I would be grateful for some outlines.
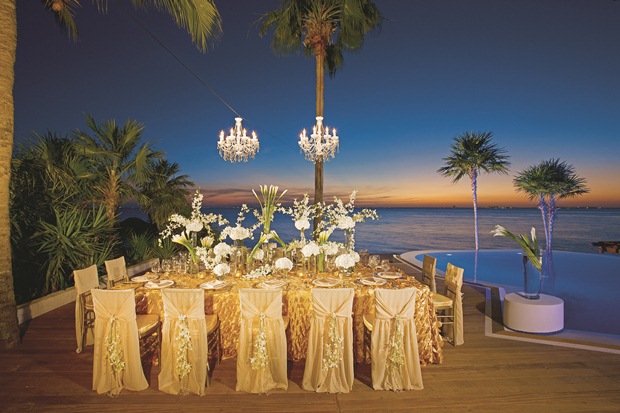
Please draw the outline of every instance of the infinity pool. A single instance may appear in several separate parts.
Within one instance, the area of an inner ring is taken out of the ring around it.
[[[620,257],[606,254],[592,254],[561,251],[553,251],[554,277],[543,278],[542,292],[562,298],[565,303],[565,329],[616,335],[620,336],[620,313],[617,308],[620,294]],[[421,267],[421,262],[425,253],[437,258],[437,271],[442,275],[448,263],[464,268],[464,280],[469,282],[502,287],[508,292],[523,291],[523,277],[521,250],[479,250],[478,255],[477,271],[474,273],[475,257],[474,251],[418,251],[401,254],[403,259]]]

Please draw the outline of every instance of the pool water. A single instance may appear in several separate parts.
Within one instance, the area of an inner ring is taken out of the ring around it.
[[[565,304],[565,329],[585,331],[620,336],[620,312],[617,305],[620,293],[620,256],[605,254],[592,254],[561,251],[553,251],[554,275],[543,278],[542,292],[562,298]],[[437,258],[437,271],[442,273],[448,263],[464,268],[464,281],[503,287],[508,292],[523,291],[523,273],[521,250],[479,250],[478,255],[477,269],[475,272],[475,251],[419,251],[402,254],[404,259],[413,263],[422,261],[425,253]]]

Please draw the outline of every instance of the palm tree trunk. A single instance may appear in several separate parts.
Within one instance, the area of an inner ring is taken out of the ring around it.
[[[16,0],[2,0],[0,4],[0,94],[1,98],[0,111],[0,237],[2,241],[0,247],[0,341],[4,342],[6,348],[12,347],[19,342],[19,333],[13,281],[11,252],[10,235],[9,190],[14,128],[14,101],[13,97],[14,75],[17,41]]]
[[[325,49],[319,51],[315,51],[316,63],[316,116],[323,116],[324,110],[324,69]],[[314,203],[315,205],[323,203],[324,169],[323,159],[316,159],[315,166],[315,184]],[[317,214],[314,219],[313,227],[315,236],[316,240],[318,236],[316,232],[318,226],[322,218],[322,214]]]
[[[557,210],[555,199],[555,195],[551,194],[549,199],[548,220],[547,224],[548,226],[548,233],[546,246],[549,253],[553,250],[553,233],[554,227],[555,217]]]
[[[477,179],[478,173],[477,169],[474,169],[471,175],[471,183],[473,199],[474,223],[475,245],[475,251],[479,251],[479,233],[478,224],[477,201]]]
[[[539,194],[539,204],[538,208],[540,209],[542,217],[543,222],[543,226],[545,234],[546,248],[548,251],[549,243],[549,239],[548,222],[547,218],[548,208],[543,194]]]

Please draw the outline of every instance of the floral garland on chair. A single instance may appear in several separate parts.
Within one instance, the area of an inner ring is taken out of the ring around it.
[[[386,364],[386,368],[388,372],[393,379],[400,374],[405,363],[404,346],[404,337],[403,324],[400,315],[394,316],[393,329],[389,339]],[[393,380],[393,384],[395,384],[396,380]]]
[[[343,359],[344,343],[344,337],[341,336],[338,330],[337,315],[333,312],[329,317],[329,323],[326,342],[324,348],[322,362],[322,369],[324,371],[339,367]]]
[[[267,346],[267,334],[265,320],[266,317],[264,313],[261,313],[259,317],[259,324],[258,333],[255,338],[253,344],[253,354],[250,358],[250,363],[253,370],[263,370],[269,366],[269,356]]]
[[[179,317],[177,333],[175,339],[177,346],[175,372],[181,383],[181,394],[188,394],[189,373],[191,372],[192,366],[189,360],[189,351],[192,350],[193,346],[191,339],[191,334],[188,323],[187,316],[184,314]]]
[[[125,369],[126,365],[123,357],[123,353],[121,343],[121,338],[119,330],[119,324],[117,319],[113,314],[110,318],[110,332],[104,337],[105,355],[110,371],[108,375],[109,385],[108,396],[115,397],[118,395],[116,382],[118,378],[117,375]]]

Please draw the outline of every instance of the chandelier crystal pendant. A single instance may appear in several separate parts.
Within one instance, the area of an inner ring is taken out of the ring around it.
[[[231,128],[228,137],[223,130],[220,133],[217,145],[220,155],[224,160],[232,162],[247,162],[249,158],[254,158],[260,147],[256,133],[252,131],[252,137],[246,136],[246,130],[242,126],[242,117],[235,117],[235,128]]]
[[[316,120],[316,124],[313,128],[312,134],[308,138],[305,128],[300,135],[299,145],[304,154],[306,159],[315,163],[318,161],[329,161],[330,159],[335,157],[335,153],[338,152],[339,144],[339,138],[336,134],[335,128],[332,128],[330,136],[329,127],[323,127],[323,117],[317,115]]]

